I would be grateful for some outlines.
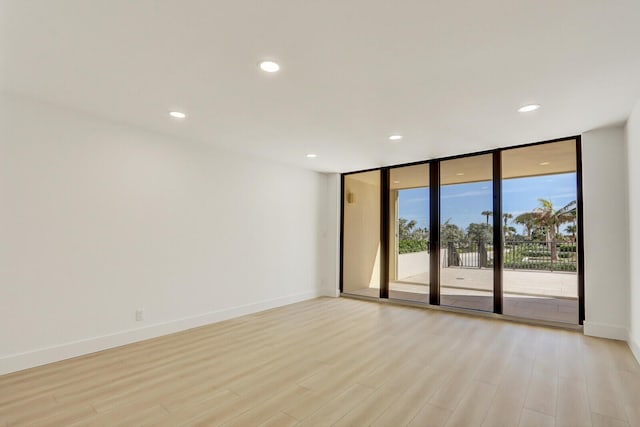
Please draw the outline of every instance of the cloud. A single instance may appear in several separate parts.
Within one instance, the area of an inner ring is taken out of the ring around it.
[[[423,203],[427,202],[428,198],[426,197],[414,197],[416,198],[411,198],[403,200],[402,199],[402,203]]]
[[[502,193],[504,194],[511,193],[523,193],[527,192],[540,191],[540,187],[535,187],[531,186],[527,187],[521,186],[523,187],[503,189]]]
[[[446,195],[441,196],[442,199],[463,198],[461,197],[488,196],[491,194],[490,191],[486,190],[475,190],[473,191],[468,191],[456,194]]]
[[[570,192],[572,193],[566,193],[554,195],[550,196],[549,199],[553,199],[570,198],[576,198],[576,193],[574,192]]]

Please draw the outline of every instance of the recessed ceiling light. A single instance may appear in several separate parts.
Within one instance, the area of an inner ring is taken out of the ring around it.
[[[461,172],[460,173],[456,173],[457,176],[462,176],[465,174]]]
[[[401,182],[399,181],[393,181],[394,184],[398,184]]]
[[[528,104],[530,105],[525,105],[519,108],[518,111],[519,112],[523,113],[526,112],[531,112],[536,110],[540,108],[541,106],[537,104]]]
[[[539,163],[539,165],[544,166],[550,165],[550,162],[547,161]]]
[[[394,141],[398,141],[402,139],[403,137],[402,135],[394,134],[389,136],[389,140]]]
[[[261,61],[259,65],[262,70],[269,73],[274,73],[280,70],[280,68],[279,64],[273,61]]]
[[[182,112],[176,111],[171,111],[170,110],[169,115],[174,118],[182,119],[186,118],[186,114]]]
[[[308,158],[316,158],[317,156],[317,154],[311,153],[310,153],[305,156]]]

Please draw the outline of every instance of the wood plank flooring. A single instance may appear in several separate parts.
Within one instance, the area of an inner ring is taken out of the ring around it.
[[[321,298],[0,377],[0,426],[93,426],[146,425],[171,426],[193,425],[212,426],[506,426],[640,426],[640,368],[625,343],[586,337],[577,332],[533,326],[437,311],[340,298]]]

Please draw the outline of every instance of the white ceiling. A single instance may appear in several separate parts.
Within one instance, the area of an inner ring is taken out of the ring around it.
[[[231,1],[191,0],[73,0],[7,0],[0,2],[3,89],[191,140],[201,141],[321,171],[347,171],[463,153],[578,134],[589,129],[624,121],[640,94],[640,0],[467,0],[461,1],[389,0],[237,0]],[[281,72],[270,76],[257,69],[259,59],[276,59],[282,66]],[[542,104],[542,110],[524,115],[516,112],[518,106],[533,102]],[[182,123],[166,116],[169,109],[185,111],[189,116]],[[404,135],[402,142],[390,143],[386,137],[394,132]],[[315,160],[304,157],[311,152],[319,154]]]

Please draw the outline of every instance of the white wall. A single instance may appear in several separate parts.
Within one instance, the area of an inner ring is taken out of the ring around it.
[[[398,255],[398,267],[397,278],[400,280],[413,276],[426,273],[428,281],[430,267],[429,260],[429,255],[428,251],[420,251],[422,252],[417,252],[401,254]]]
[[[585,318],[584,334],[624,340],[627,339],[629,320],[629,254],[627,182],[627,170],[624,126],[596,129],[582,135],[583,164],[585,275]]]
[[[640,215],[640,100],[636,105],[627,123],[627,153],[629,184],[629,194],[630,228],[629,232],[630,244],[630,297],[629,301],[630,309],[630,322],[629,345],[639,362],[640,360],[640,227],[638,223]]]
[[[328,229],[326,208],[328,176],[215,149],[210,145],[174,139],[15,96],[2,95],[0,109],[0,374],[312,297],[321,293],[322,282],[329,283],[332,277],[322,277],[320,264],[327,261]],[[146,321],[135,322],[135,309],[145,308]]]
[[[322,264],[324,266],[323,285],[323,291],[324,295],[337,297],[340,294],[339,289],[340,236],[340,189],[341,177],[338,173],[327,174],[326,214],[327,221],[325,254],[326,258]]]
[[[367,178],[367,175],[354,174],[345,177],[345,195],[353,194],[353,202],[344,204],[344,275],[343,288],[345,292],[359,290],[365,288],[380,288],[380,237],[379,233],[380,215],[380,186],[361,180]],[[375,171],[372,178],[374,182],[380,175]]]

